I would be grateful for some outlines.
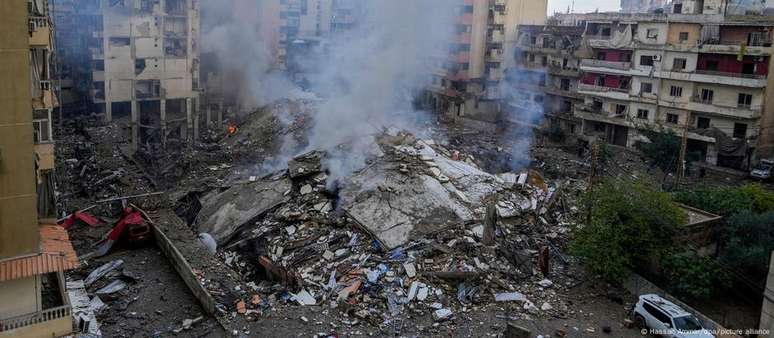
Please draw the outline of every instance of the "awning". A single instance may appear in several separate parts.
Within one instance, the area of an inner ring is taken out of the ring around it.
[[[41,224],[39,228],[41,253],[36,255],[7,260],[0,262],[0,282],[5,281],[18,279],[48,273],[73,269],[79,266],[78,259],[70,241],[67,231],[62,227],[57,225]]]

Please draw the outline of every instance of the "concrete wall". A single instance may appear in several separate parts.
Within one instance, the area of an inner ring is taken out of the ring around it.
[[[13,301],[4,301],[0,302],[0,322],[5,318],[9,318],[32,313],[41,310],[40,287],[40,281],[38,276],[31,277],[1,282],[0,283],[0,299]]]
[[[27,1],[0,1],[0,48],[0,89],[0,259],[38,252],[39,236],[37,225],[37,204],[34,160],[31,93],[30,92],[30,75]]]
[[[506,0],[505,34],[503,69],[509,69],[515,66],[515,61],[513,57],[516,46],[518,42],[518,25],[541,25],[545,24],[548,0]]]
[[[701,26],[699,24],[685,23],[669,23],[669,30],[667,38],[667,43],[671,45],[680,45],[690,47],[697,45],[698,41],[700,37]],[[680,37],[680,33],[687,32],[688,34],[688,38],[686,42],[681,42]]]

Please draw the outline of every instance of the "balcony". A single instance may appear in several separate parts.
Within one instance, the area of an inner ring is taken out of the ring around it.
[[[581,70],[587,71],[598,72],[604,72],[620,74],[627,74],[631,69],[631,62],[623,62],[602,60],[592,59],[582,59],[580,64]]]
[[[22,336],[24,332],[36,332],[40,334],[42,330],[58,332],[57,336],[71,333],[72,329],[72,318],[71,320],[72,310],[70,304],[61,306],[37,312],[1,320],[0,323],[0,334],[7,333]],[[40,328],[36,329],[35,326],[42,326],[45,325],[46,329]]]
[[[689,80],[698,82],[711,83],[740,86],[749,87],[766,87],[766,75],[747,74],[705,70],[696,70],[694,73],[689,75]]]
[[[598,96],[618,100],[629,101],[629,89],[616,88],[580,83],[578,85],[578,92],[582,94]]]
[[[703,113],[717,116],[738,118],[741,119],[754,119],[760,117],[763,107],[760,105],[746,106],[730,105],[704,100],[699,96],[692,96],[689,102],[675,102],[663,100],[659,100],[659,105]]]
[[[578,68],[562,67],[561,65],[553,64],[549,64],[548,69],[549,74],[568,77],[576,77],[580,76],[580,71]]]
[[[28,21],[30,37],[29,42],[30,46],[49,46],[51,41],[51,31],[49,23],[48,18],[43,16],[44,17],[30,17]]]
[[[741,42],[734,44],[727,42],[715,44],[703,44],[695,50],[702,53],[729,54],[737,55],[741,53]],[[743,55],[760,56],[772,55],[772,47],[756,46],[747,46]],[[772,44],[769,40],[768,45]]]

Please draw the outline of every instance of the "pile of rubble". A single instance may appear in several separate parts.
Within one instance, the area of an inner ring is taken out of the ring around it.
[[[395,325],[406,317],[428,315],[438,323],[463,312],[490,307],[506,307],[525,316],[549,316],[565,318],[575,313],[560,294],[579,283],[568,270],[571,262],[561,252],[578,211],[567,202],[583,187],[582,181],[566,181],[549,186],[536,171],[493,175],[479,169],[471,157],[406,133],[387,132],[375,139],[377,144],[365,168],[334,182],[323,168],[327,153],[313,152],[297,157],[288,163],[288,170],[263,177],[257,177],[200,195],[181,209],[193,210],[192,225],[197,231],[211,235],[218,243],[218,256],[249,282],[220,308],[228,316],[245,316],[257,319],[284,306],[321,306],[338,309],[342,325],[352,326],[364,321],[376,326]],[[222,294],[217,285],[209,285],[213,294]]]

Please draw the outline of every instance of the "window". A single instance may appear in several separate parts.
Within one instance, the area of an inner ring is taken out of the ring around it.
[[[543,67],[547,66],[548,62],[547,56],[543,56],[541,60],[541,64]]]
[[[601,35],[605,37],[609,37],[611,34],[611,28],[609,27],[605,27],[601,29]]]
[[[620,62],[631,62],[631,54],[629,53],[623,53],[619,55]]]
[[[747,124],[741,123],[735,123],[734,126],[733,137],[736,138],[746,138],[747,130]]]
[[[535,36],[531,36],[530,39],[531,45],[536,45],[537,43],[537,37]]]
[[[748,32],[748,37],[747,41],[749,46],[763,46],[765,41],[765,36],[763,32],[750,32],[749,34]]]
[[[651,55],[641,55],[640,61],[640,65],[645,66],[653,66],[653,56]]]
[[[660,310],[648,303],[644,303],[643,308],[656,319],[663,323],[672,325],[670,320],[669,317]]]
[[[679,117],[677,114],[667,113],[666,116],[666,122],[669,123],[674,124],[678,124],[679,122]]]
[[[597,55],[597,59],[600,60],[606,60],[606,53],[604,52],[598,52]]]
[[[702,117],[698,117],[697,120],[697,128],[701,129],[705,129],[710,128],[710,122],[711,122],[710,118]]]
[[[682,13],[682,4],[680,3],[673,5],[673,13],[678,14]]]
[[[642,84],[641,82],[640,93],[652,93],[652,83],[643,82]]]
[[[638,109],[637,114],[637,118],[640,119],[646,120],[648,119],[649,111],[645,109]]]
[[[529,54],[529,58],[528,58],[530,62],[534,62],[535,60],[535,55],[533,54]]]
[[[742,67],[742,74],[751,74],[749,75],[755,74],[756,69],[756,65],[753,63],[744,63]]]
[[[752,96],[751,94],[741,93],[739,93],[738,98],[738,107],[743,108],[748,108],[751,106]]]
[[[560,88],[565,91],[569,91],[570,89],[570,80],[566,78],[562,78],[560,81]]]
[[[679,39],[680,43],[684,43],[688,42],[689,37],[689,33],[687,32],[680,32],[679,35]]]
[[[716,60],[707,60],[705,66],[706,64],[706,70],[713,71],[717,71],[718,69],[718,61]]]
[[[626,106],[624,105],[617,104],[615,110],[615,114],[621,116],[619,115],[624,115],[626,111]]]
[[[650,28],[646,30],[646,35],[648,39],[656,39],[658,36],[658,29],[652,28]]]
[[[684,58],[675,58],[673,61],[673,67],[672,69],[676,71],[684,70],[686,67],[686,59]]]
[[[702,103],[712,103],[713,98],[714,94],[714,91],[709,89],[702,89],[700,99]]]
[[[675,86],[671,86],[670,91],[670,96],[675,97],[681,97],[682,95],[682,87]]]

